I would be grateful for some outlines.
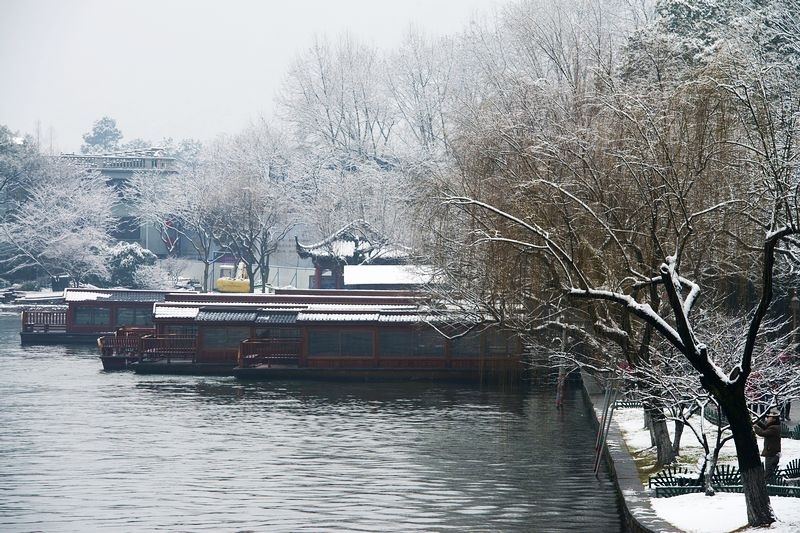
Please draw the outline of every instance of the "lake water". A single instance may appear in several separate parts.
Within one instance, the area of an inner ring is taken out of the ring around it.
[[[556,409],[553,389],[508,391],[439,384],[405,384],[290,382],[239,382],[232,378],[145,376],[128,372],[104,373],[94,347],[20,346],[18,314],[0,312],[0,532],[120,531],[337,532],[431,531],[488,532],[623,531],[615,491],[605,470],[598,478],[593,473],[595,434],[578,390],[569,390],[563,410]]]

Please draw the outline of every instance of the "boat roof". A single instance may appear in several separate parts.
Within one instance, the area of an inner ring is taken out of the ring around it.
[[[122,289],[79,288],[78,288],[69,287],[64,290],[64,298],[67,303],[74,302],[98,301],[115,302],[157,302],[164,301],[166,296],[170,291]]]
[[[260,325],[287,325],[305,323],[367,323],[384,324],[397,323],[410,324],[424,322],[441,322],[467,324],[475,324],[476,320],[459,312],[405,304],[347,304],[301,303],[292,305],[279,303],[268,305],[256,303],[237,303],[169,302],[155,302],[153,314],[156,321],[189,320],[206,323],[246,323]]]
[[[393,304],[418,305],[418,303],[430,299],[427,295],[406,291],[361,290],[354,291],[344,290],[290,290],[278,290],[274,293],[199,293],[190,294],[173,292],[166,295],[165,301],[174,302],[193,302],[197,304],[246,304],[271,305],[280,303],[294,305],[317,303],[340,304]]]

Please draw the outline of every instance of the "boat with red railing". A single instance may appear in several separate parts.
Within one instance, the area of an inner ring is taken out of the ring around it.
[[[489,319],[466,316],[460,311],[446,309],[415,293],[333,290],[305,291],[278,290],[275,294],[234,296],[206,295],[168,295],[165,301],[153,304],[154,336],[142,338],[138,361],[130,366],[138,373],[175,373],[232,375],[242,379],[271,379],[450,380],[519,379],[525,372],[522,344],[518,337]],[[160,343],[157,350],[145,343]]]
[[[117,330],[114,335],[97,337],[98,346],[100,353],[100,357],[104,370],[109,371],[123,370],[128,369],[130,364],[138,360],[141,349],[142,338],[146,336],[153,335],[155,331],[153,327],[137,327],[123,326]]]
[[[21,311],[20,340],[22,344],[94,344],[99,336],[112,335],[121,327],[152,327],[152,307],[155,302],[164,301],[167,291],[83,288],[70,288],[64,290],[63,305],[46,309],[32,306]]]
[[[67,289],[66,294],[67,310],[54,311],[23,311],[22,342],[97,342],[103,367],[108,370],[131,369],[138,373],[236,376],[242,379],[274,379],[295,378],[385,380],[389,379],[480,380],[498,375],[503,380],[520,378],[525,372],[522,344],[518,337],[489,318],[465,315],[462,311],[448,309],[420,292],[405,291],[357,290],[311,290],[277,289],[274,293],[254,294]]]

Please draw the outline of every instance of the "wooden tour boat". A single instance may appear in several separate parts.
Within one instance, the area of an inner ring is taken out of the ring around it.
[[[130,365],[139,359],[138,354],[141,344],[141,338],[155,334],[155,329],[151,327],[133,327],[125,326],[118,329],[113,336],[102,336],[97,339],[103,369],[107,371],[115,371],[128,369]],[[115,342],[108,342],[108,338],[113,338]]]
[[[489,320],[477,321],[460,313],[440,308],[418,294],[400,291],[279,290],[272,294],[223,294],[169,293],[152,305],[153,329],[133,335],[115,334],[100,338],[101,352],[106,356],[126,357],[124,366],[140,373],[231,374],[241,379],[266,379],[457,380],[517,380],[525,374],[521,343],[517,337]],[[445,337],[443,330],[454,335]]]
[[[152,327],[152,307],[155,302],[163,300],[168,291],[150,291],[119,289],[67,288],[64,292],[64,306],[45,309],[34,307],[21,311],[21,322],[20,339],[22,344],[94,344],[100,335],[113,335],[120,327]]]

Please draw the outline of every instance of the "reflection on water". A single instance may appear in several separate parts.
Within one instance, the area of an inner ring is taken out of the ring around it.
[[[128,372],[104,373],[92,347],[19,347],[17,315],[0,315],[0,521],[2,531],[622,531],[614,490],[605,472],[598,480],[593,474],[594,434],[578,391],[570,391],[564,411],[555,409],[552,391],[504,391],[420,383],[398,384],[296,382],[238,382],[231,378],[140,376]]]

